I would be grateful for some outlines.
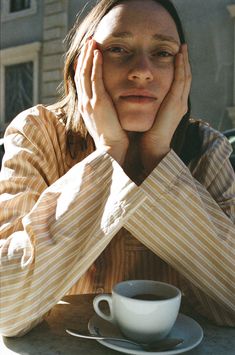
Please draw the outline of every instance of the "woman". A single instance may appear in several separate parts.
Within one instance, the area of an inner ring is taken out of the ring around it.
[[[195,122],[189,119],[189,96],[191,77],[187,48],[177,12],[168,0],[129,1],[101,0],[79,28],[76,23],[70,38],[70,46],[65,63],[65,99],[56,105],[47,108],[41,105],[20,114],[9,126],[6,133],[6,149],[1,176],[0,218],[1,252],[1,332],[7,336],[22,335],[40,321],[46,313],[67,293],[93,293],[110,291],[114,283],[124,279],[148,278],[162,280],[178,285],[193,308],[218,324],[234,326],[234,244],[234,172],[229,162],[230,146],[225,138],[202,122]]]

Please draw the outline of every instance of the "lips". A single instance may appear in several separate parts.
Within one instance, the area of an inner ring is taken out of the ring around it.
[[[148,103],[152,103],[156,101],[157,99],[155,95],[150,92],[141,90],[134,90],[123,93],[124,94],[120,95],[120,99],[130,103],[143,103],[141,104]]]

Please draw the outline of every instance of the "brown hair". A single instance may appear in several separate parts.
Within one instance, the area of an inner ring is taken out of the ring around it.
[[[86,151],[88,155],[94,148],[94,144],[92,139],[88,133],[82,118],[78,110],[77,93],[74,79],[75,73],[74,68],[74,64],[80,53],[82,47],[88,38],[93,36],[100,21],[112,8],[119,4],[131,0],[101,0],[88,14],[82,22],[78,18],[73,27],[66,38],[68,47],[65,59],[64,74],[64,97],[56,106],[62,108],[65,113],[64,119],[66,126],[68,148],[73,159],[75,159],[79,150]],[[199,139],[194,137],[198,137],[197,130],[191,128],[188,130],[190,123],[190,113],[191,107],[189,98],[188,103],[188,112],[183,116],[181,121],[176,130],[171,143],[171,146],[178,155],[187,163],[197,154]],[[163,6],[169,13],[175,22],[181,43],[186,43],[181,21],[176,9],[170,0],[152,0]],[[186,140],[186,134],[190,134],[191,138]],[[194,142],[197,143],[195,148]]]

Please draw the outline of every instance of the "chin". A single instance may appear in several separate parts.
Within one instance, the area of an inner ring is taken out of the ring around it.
[[[152,125],[153,125],[154,119],[146,119],[145,117],[144,121],[142,117],[140,120],[139,120],[135,118],[131,120],[120,120],[121,125],[122,127],[125,131],[134,132],[146,132],[151,129]]]
[[[117,112],[121,126],[125,131],[136,132],[146,132],[151,129],[156,117],[157,111],[156,109],[144,109],[144,107],[140,107],[130,108],[123,107],[117,106]]]
[[[148,131],[151,127],[145,128],[144,126],[143,128],[139,127],[139,128],[129,126],[123,127],[122,125],[122,127],[125,131],[130,132],[143,133]]]

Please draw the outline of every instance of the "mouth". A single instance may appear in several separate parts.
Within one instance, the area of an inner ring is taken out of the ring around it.
[[[156,102],[157,99],[156,98],[151,96],[135,95],[127,95],[123,96],[120,96],[120,99],[127,102],[131,103],[140,104],[146,104]]]
[[[135,90],[128,92],[120,96],[120,99],[124,101],[129,103],[140,104],[145,104],[152,103],[157,101],[157,99],[154,95],[149,92],[145,92],[142,90]]]
[[[152,103],[156,101],[156,98],[151,97],[149,96],[133,95],[130,95],[126,96],[121,96],[120,99],[126,102],[136,104],[148,104]]]

